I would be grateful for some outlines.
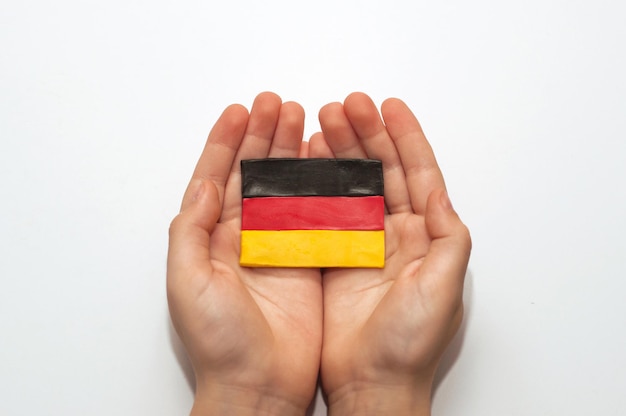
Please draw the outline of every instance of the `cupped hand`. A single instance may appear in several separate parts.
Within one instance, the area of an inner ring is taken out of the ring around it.
[[[441,355],[460,325],[463,313],[462,296],[464,278],[469,257],[471,243],[468,231],[453,209],[447,196],[444,181],[432,151],[417,120],[407,106],[398,99],[385,100],[381,108],[382,118],[372,100],[363,93],[353,93],[342,103],[331,103],[322,108],[319,115],[322,131],[311,138],[309,145],[310,157],[372,158],[382,160],[384,176],[386,265],[383,269],[328,269],[323,272],[324,304],[324,331],[321,364],[321,378],[331,414],[348,414],[355,412],[386,414],[429,414],[432,380]]]
[[[212,129],[183,199],[181,212],[171,223],[167,271],[168,299],[172,321],[189,355],[196,377],[196,399],[192,414],[211,410],[215,414],[302,414],[314,396],[319,368],[322,334],[322,292],[320,271],[311,269],[246,268],[239,267],[241,211],[241,182],[240,163],[241,159],[275,157],[297,157],[301,151],[304,120],[304,112],[297,103],[282,103],[279,97],[271,93],[261,93],[256,99],[249,113],[243,106],[235,105],[226,108]]]

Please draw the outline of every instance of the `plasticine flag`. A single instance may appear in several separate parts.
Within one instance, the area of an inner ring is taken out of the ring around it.
[[[359,159],[255,159],[241,161],[242,186],[241,265],[251,267],[362,267],[383,268],[385,259],[384,232],[384,201],[382,164],[379,160]]]

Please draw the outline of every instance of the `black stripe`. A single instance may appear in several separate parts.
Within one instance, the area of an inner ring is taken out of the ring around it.
[[[383,178],[381,161],[368,159],[296,159],[271,158],[267,159],[241,160],[242,182],[242,197],[289,196],[366,196],[383,195]]]

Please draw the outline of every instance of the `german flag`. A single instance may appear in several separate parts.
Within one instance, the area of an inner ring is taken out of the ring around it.
[[[385,250],[384,243],[384,203],[382,163],[376,160],[356,159],[255,159],[241,161],[242,183],[242,220],[240,265],[251,267],[384,267]]]

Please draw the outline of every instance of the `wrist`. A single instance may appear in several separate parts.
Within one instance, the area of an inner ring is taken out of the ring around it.
[[[328,415],[333,416],[358,415],[363,416],[371,415],[418,416],[431,416],[431,387],[430,383],[423,385],[375,385],[364,383],[353,383],[328,394]]]
[[[192,416],[227,415],[240,416],[252,416],[256,415],[263,416],[283,415],[290,416],[301,416],[306,414],[306,408],[286,398],[268,391],[228,386],[213,386],[209,387],[197,387],[193,407],[190,414]]]

